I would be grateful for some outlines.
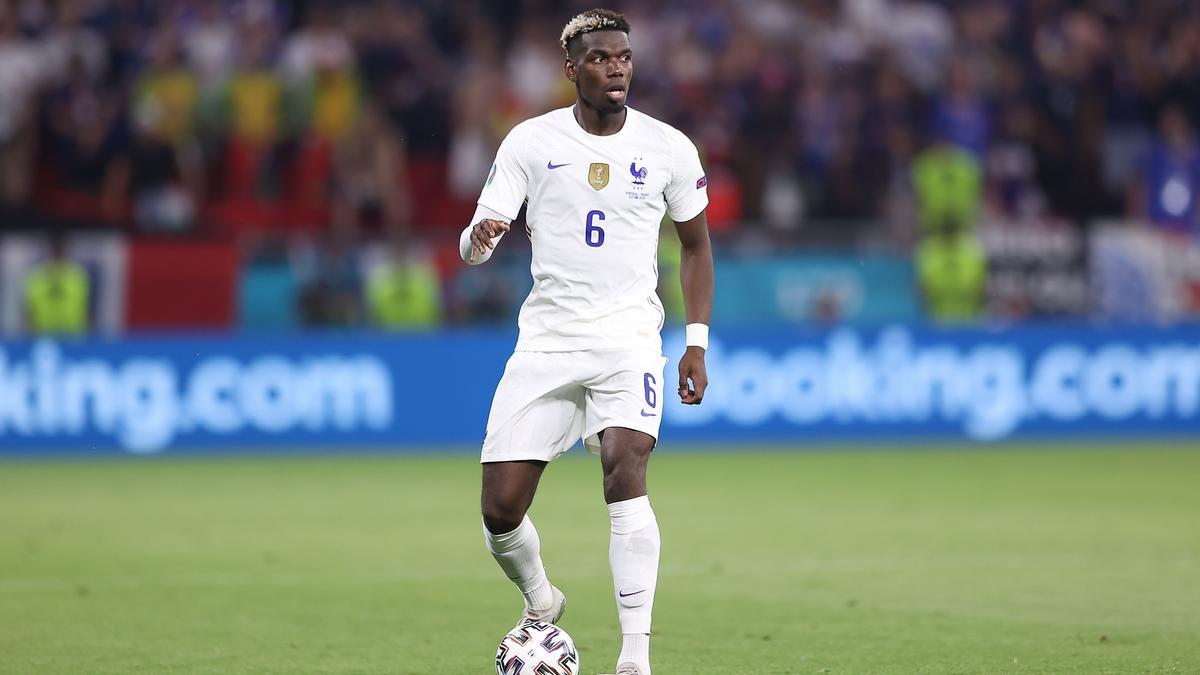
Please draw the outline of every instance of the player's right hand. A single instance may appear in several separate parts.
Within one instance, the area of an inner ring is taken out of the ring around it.
[[[490,219],[484,219],[473,226],[471,234],[471,248],[470,261],[474,261],[477,255],[482,255],[495,246],[495,240],[504,233],[510,231],[510,225],[504,222]]]

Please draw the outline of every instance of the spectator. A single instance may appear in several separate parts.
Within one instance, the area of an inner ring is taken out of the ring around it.
[[[279,140],[282,133],[284,85],[275,70],[273,60],[276,38],[274,28],[266,18],[249,20],[242,28],[238,65],[228,84],[226,92],[231,136],[234,140],[255,146],[267,146]]]
[[[511,321],[515,318],[522,300],[528,291],[529,284],[524,282],[528,274],[528,264],[514,265],[512,261],[501,256],[492,259],[493,264],[477,267],[479,273],[459,274],[451,280],[449,314],[450,320],[460,323],[498,324]]]
[[[289,104],[296,106],[289,113],[305,125],[304,134],[309,141],[327,144],[333,144],[343,139],[349,132],[358,114],[360,101],[357,80],[351,67],[334,59],[327,59],[319,55],[315,66],[307,77],[293,83]]]
[[[281,67],[289,93],[289,114],[299,123],[300,142],[327,146],[338,143],[350,132],[361,109],[361,93],[355,65],[355,55],[346,34],[336,22],[332,7],[319,4],[308,10],[307,24],[286,41],[281,60]]]
[[[290,85],[312,78],[321,69],[337,72],[350,70],[353,65],[353,50],[345,33],[337,22],[338,16],[334,9],[337,3],[317,1],[308,5],[302,26],[287,38],[282,51],[280,64],[282,73]]]
[[[453,94],[454,73],[443,48],[437,40],[438,31],[433,22],[433,12],[423,11],[411,4],[396,5],[389,2],[381,2],[372,9],[370,15],[371,24],[363,29],[359,52],[362,74],[368,91],[380,105],[387,116],[402,132],[410,152],[416,154],[445,153],[450,137],[450,99]]]
[[[511,121],[508,126],[546,110],[570,104],[574,98],[573,86],[562,76],[563,53],[558,44],[545,36],[554,34],[555,27],[544,21],[533,20],[523,22],[518,28],[518,35],[509,50],[505,64],[504,82],[512,84],[512,89],[502,93],[514,99],[507,103],[514,108],[506,117]]]
[[[368,105],[360,114],[349,134],[338,147],[334,170],[333,220],[335,227],[381,229],[393,235],[407,232],[412,216],[406,171],[406,147],[376,106]]]
[[[1103,137],[1105,94],[1104,79],[1107,71],[1108,33],[1096,13],[1083,8],[1071,10],[1048,4],[1042,8],[1047,13],[1033,17],[1039,22],[1029,47],[1036,70],[1035,90],[1039,108],[1039,128],[1036,145],[1039,180],[1047,197],[1048,209],[1054,214],[1077,222],[1112,209],[1103,184],[1101,152]]]
[[[86,270],[68,257],[65,237],[60,233],[53,233],[49,240],[49,258],[31,270],[25,281],[25,294],[26,324],[31,333],[37,335],[78,336],[87,332],[90,324],[89,298],[90,292],[90,282]]]
[[[0,5],[0,211],[23,207],[30,196],[34,146],[32,130],[35,117],[35,96],[40,85],[39,53],[36,44],[21,35],[15,8],[11,3]]]
[[[884,0],[881,14],[886,22],[878,35],[898,58],[899,63],[912,83],[921,91],[930,92],[941,84],[945,66],[955,41],[954,28],[951,18],[943,8],[936,3],[925,0]]]
[[[1138,190],[1141,194],[1131,198],[1131,203],[1140,204],[1143,216],[1156,226],[1168,231],[1194,236],[1200,233],[1200,146],[1182,108],[1177,105],[1168,105],[1160,115],[1158,135],[1146,160],[1143,182]]]
[[[124,208],[121,157],[127,140],[121,95],[98,76],[91,73],[79,58],[71,58],[65,82],[49,91],[46,104],[48,152],[55,164],[57,176],[71,198],[52,206],[56,213],[76,218],[100,216],[104,221],[115,222],[122,218]],[[94,210],[98,204],[99,214]]]
[[[362,284],[359,258],[351,244],[352,238],[349,233],[334,231],[318,245],[304,246],[297,256],[297,277],[301,283],[299,302],[299,315],[304,326],[319,328],[342,328],[361,324],[363,315]]]
[[[204,92],[214,92],[228,77],[236,66],[237,34],[232,21],[226,12],[223,0],[201,0],[197,18],[185,30],[183,41],[188,64],[195,71]]]
[[[978,222],[982,188],[982,176],[980,162],[972,153],[945,141],[938,141],[917,155],[912,164],[912,175],[916,193],[919,222],[922,229],[928,232],[934,231],[952,221],[960,229],[973,230]]]
[[[222,192],[227,196],[241,199],[254,198],[278,191],[278,186],[270,183],[269,171],[284,130],[284,83],[273,68],[274,28],[269,17],[252,17],[243,23],[240,34],[239,63],[218,100],[215,117],[210,123],[227,139],[220,151],[225,169],[220,172]]]
[[[971,67],[963,59],[957,59],[950,65],[945,91],[936,104],[932,126],[933,135],[981,157],[987,149],[989,133],[989,119],[987,107],[980,93]]]
[[[89,24],[96,26],[106,37],[108,48],[108,63],[112,83],[125,88],[134,79],[143,63],[147,37],[158,24],[158,18],[164,7],[169,7],[168,3],[145,2],[141,0],[106,0],[89,3]]]
[[[925,306],[927,316],[940,323],[966,323],[976,321],[982,314],[987,277],[986,255],[973,230],[956,221],[948,220],[937,226],[923,238],[917,249],[915,261],[920,294]]]
[[[148,132],[168,143],[183,143],[191,140],[195,130],[195,114],[200,92],[199,80],[195,72],[184,63],[182,49],[177,31],[171,26],[164,25],[151,43],[147,65],[133,85],[132,94],[133,113]]]
[[[414,245],[404,238],[394,237],[388,247],[386,260],[374,268],[368,276],[366,286],[366,304],[371,324],[386,330],[428,330],[438,326],[442,317],[442,301],[439,275],[432,261],[422,248]]]
[[[83,24],[81,3],[77,0],[58,0],[54,25],[40,38],[42,67],[46,80],[57,85],[69,76],[72,67],[82,67],[89,78],[98,80],[108,74],[108,53],[105,39],[96,31]]]
[[[501,93],[497,83],[502,80],[501,73],[493,68],[487,59],[483,58],[464,72],[453,97],[454,113],[453,137],[449,147],[447,175],[451,194],[461,199],[474,199],[487,176],[488,168],[499,144],[495,135],[494,112],[489,102],[496,99]]]
[[[200,92],[199,81],[194,72],[184,66],[182,48],[172,27],[164,27],[153,44],[149,66],[134,85],[132,141],[122,164],[123,178],[133,202],[134,220],[141,229],[178,232],[193,225],[197,210],[197,202],[203,191],[202,164],[199,145],[195,136],[195,114]]]
[[[354,129],[360,110],[361,99],[358,80],[354,71],[353,54],[345,37],[333,24],[329,8],[318,7],[310,12],[309,25],[292,38],[285,49],[283,62],[288,84],[287,116],[295,127],[281,155],[287,186],[285,198],[292,207],[291,219],[298,224],[325,225],[329,223],[331,188],[336,168],[338,147]]]
[[[1000,95],[996,110],[996,124],[989,136],[987,153],[985,153],[987,205],[990,212],[1001,217],[1028,220],[1045,212],[1046,199],[1037,180],[1037,158],[1035,150],[1038,128],[1038,114],[1022,89],[1022,77],[1016,65],[1006,62],[996,74]]]

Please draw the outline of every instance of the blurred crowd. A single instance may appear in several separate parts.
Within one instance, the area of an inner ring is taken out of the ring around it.
[[[794,245],[877,242],[916,253],[917,266],[966,268],[965,294],[983,282],[973,229],[980,221],[1055,219],[1081,229],[1098,216],[1133,216],[1187,236],[1200,231],[1200,156],[1194,131],[1200,116],[1200,2],[1177,0],[666,0],[614,5],[631,19],[636,68],[630,104],[684,129],[699,146],[709,174],[712,229],[729,238],[762,236]],[[111,224],[141,232],[301,232],[323,241],[363,235],[450,240],[464,224],[500,139],[519,120],[573,101],[557,40],[563,22],[589,2],[450,0],[0,0],[0,224],[61,223]]]
[[[259,207],[286,200],[291,221],[447,225],[444,209],[414,213],[409,158],[442,180],[416,179],[418,189],[433,184],[450,200],[471,201],[500,138],[518,120],[572,100],[556,38],[565,18],[587,3],[363,0],[342,2],[253,0],[7,0],[0,4],[0,199],[9,211],[22,207],[162,229],[185,227],[199,220],[265,226],[273,216]],[[1141,213],[1178,228],[1195,228],[1195,122],[1200,113],[1200,7],[1188,0],[756,0],[671,0],[629,5],[637,65],[633,104],[691,133],[716,175],[717,219],[800,230],[806,220],[899,222],[918,213],[911,166],[922,151],[938,141],[964,149],[984,176],[981,207],[1006,214],[1050,213],[1080,221],[1098,214]]]

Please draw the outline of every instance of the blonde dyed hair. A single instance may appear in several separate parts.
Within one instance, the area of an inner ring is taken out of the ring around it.
[[[616,30],[628,34],[630,29],[629,22],[622,13],[607,9],[598,8],[583,12],[575,16],[564,26],[560,39],[560,43],[564,50],[568,50],[568,43],[575,38],[591,32],[603,30]]]

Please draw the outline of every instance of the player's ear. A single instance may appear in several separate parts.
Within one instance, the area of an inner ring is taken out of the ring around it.
[[[564,71],[567,79],[573,83],[577,83],[577,72],[575,64],[570,57],[566,57],[564,64]]]

